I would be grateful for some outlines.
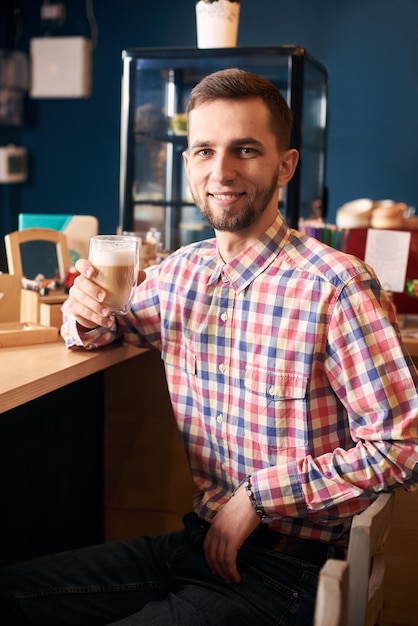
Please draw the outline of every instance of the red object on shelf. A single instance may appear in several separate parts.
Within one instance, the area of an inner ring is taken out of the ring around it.
[[[358,228],[356,229],[350,229],[350,232],[345,250],[346,253],[352,254],[363,260],[364,259],[368,228]],[[411,230],[411,237],[409,254],[405,279],[418,279],[418,230]],[[418,299],[409,296],[405,293],[400,293],[394,292],[393,297],[398,313],[403,314],[418,314]]]
[[[70,267],[70,268],[65,278],[64,285],[64,289],[65,293],[68,293],[73,284],[75,279],[79,274],[79,273],[74,267]]]

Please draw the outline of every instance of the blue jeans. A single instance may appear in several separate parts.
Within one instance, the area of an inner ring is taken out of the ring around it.
[[[240,583],[227,584],[210,570],[206,564],[202,548],[205,532],[194,513],[185,517],[185,530],[153,537],[146,537],[74,550],[6,567],[0,570],[0,625],[7,626],[37,625],[42,626],[213,626],[254,625],[311,626],[319,568],[315,565],[245,542],[238,555],[238,569],[242,579]]]

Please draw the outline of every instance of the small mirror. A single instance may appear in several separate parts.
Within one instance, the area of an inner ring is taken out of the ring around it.
[[[43,274],[48,279],[54,279],[60,276],[57,246],[54,242],[46,241],[30,241],[20,244],[21,259],[22,265],[22,275],[29,279],[33,279],[39,274]]]

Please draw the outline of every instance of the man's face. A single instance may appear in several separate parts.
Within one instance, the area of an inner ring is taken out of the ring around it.
[[[278,194],[282,164],[286,154],[279,151],[275,137],[270,128],[268,109],[261,99],[252,98],[243,100],[219,100],[208,102],[191,111],[188,122],[189,149],[184,155],[189,184],[194,201],[210,225],[215,229],[221,231],[235,232],[251,227],[266,212],[271,213],[271,222],[276,217],[278,209]]]

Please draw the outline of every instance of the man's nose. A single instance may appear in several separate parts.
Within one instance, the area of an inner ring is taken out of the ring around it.
[[[236,174],[236,169],[235,165],[234,160],[231,156],[225,153],[218,153],[213,163],[213,167],[211,175],[211,178],[215,181],[219,183],[224,183],[235,178]]]

